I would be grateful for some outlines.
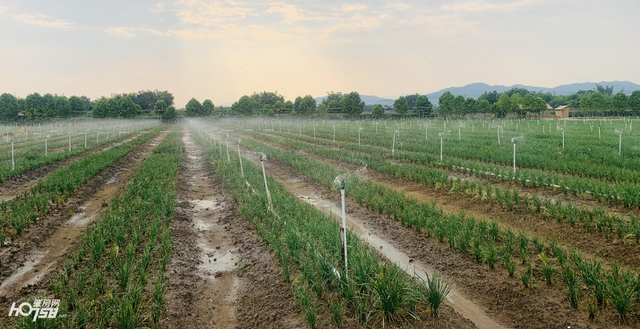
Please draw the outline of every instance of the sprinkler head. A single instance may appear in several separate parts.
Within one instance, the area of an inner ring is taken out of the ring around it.
[[[341,181],[341,189],[343,189],[344,191],[345,186],[344,181]]]

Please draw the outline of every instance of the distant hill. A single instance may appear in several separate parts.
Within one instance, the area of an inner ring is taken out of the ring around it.
[[[592,90],[596,88],[596,84],[604,86],[614,86],[613,92],[616,93],[623,89],[627,95],[636,90],[640,90],[640,85],[629,81],[603,81],[601,82],[588,82],[563,85],[551,88],[530,86],[518,84],[510,86],[498,85],[489,85],[485,83],[474,83],[461,87],[451,87],[432,93],[426,95],[433,104],[437,104],[440,96],[447,91],[451,92],[454,96],[461,95],[469,97],[477,98],[485,92],[493,92],[491,91],[503,92],[515,87],[520,88],[524,88],[530,91],[536,91],[548,92],[557,95],[567,95],[575,93],[581,90]],[[370,95],[361,95],[361,99],[368,105],[380,104],[383,105],[393,105],[394,99],[388,99]],[[325,96],[314,98],[319,105]]]
[[[447,91],[451,92],[454,95],[462,95],[466,97],[470,97],[477,98],[485,92],[497,91],[498,92],[503,92],[515,87],[520,88],[524,88],[530,91],[536,91],[548,92],[557,95],[567,95],[575,93],[581,90],[592,90],[596,88],[596,84],[604,86],[614,86],[613,92],[616,93],[623,89],[628,95],[635,90],[640,90],[640,85],[627,81],[604,81],[602,82],[594,82],[576,83],[558,86],[553,88],[529,86],[518,84],[512,86],[494,85],[490,85],[483,83],[475,83],[460,87],[454,87],[448,88],[432,93],[426,95],[432,103],[437,104],[440,96]]]

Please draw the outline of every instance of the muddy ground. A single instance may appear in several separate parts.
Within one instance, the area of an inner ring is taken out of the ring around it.
[[[162,323],[167,328],[307,328],[300,309],[296,304],[290,284],[284,281],[279,266],[267,247],[257,235],[252,225],[238,213],[236,204],[205,155],[203,149],[188,132],[183,132],[182,143],[185,151],[177,182],[177,205],[171,229],[174,242],[174,252],[166,273],[169,284]]]

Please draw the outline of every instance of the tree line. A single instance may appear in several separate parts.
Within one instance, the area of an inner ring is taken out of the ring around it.
[[[67,118],[88,113],[97,118],[130,118],[145,112],[151,112],[156,111],[156,104],[161,101],[166,105],[165,109],[173,104],[174,96],[167,91],[157,91],[144,90],[137,93],[118,94],[93,100],[85,96],[72,96],[68,98],[63,95],[54,95],[49,93],[42,95],[36,92],[29,95],[24,98],[20,98],[8,93],[0,94],[0,120],[4,121],[29,120],[48,120],[56,118]]]

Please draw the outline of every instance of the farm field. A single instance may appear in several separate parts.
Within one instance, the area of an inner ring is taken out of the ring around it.
[[[21,167],[21,171],[0,181],[0,299],[4,305],[47,299],[60,300],[56,320],[17,316],[0,317],[0,327],[37,328],[562,328],[635,328],[640,326],[640,136],[634,129],[635,119],[545,120],[421,120],[383,121],[262,119],[185,119],[182,124],[169,125],[150,120],[73,124],[42,128],[50,134],[49,155],[60,154],[56,160]],[[43,137],[27,136],[17,127],[3,127],[22,164],[30,161],[30,154],[43,151]],[[112,135],[96,144],[95,137],[107,129]],[[84,148],[84,130],[95,139]],[[346,240],[346,260],[342,240]]]

